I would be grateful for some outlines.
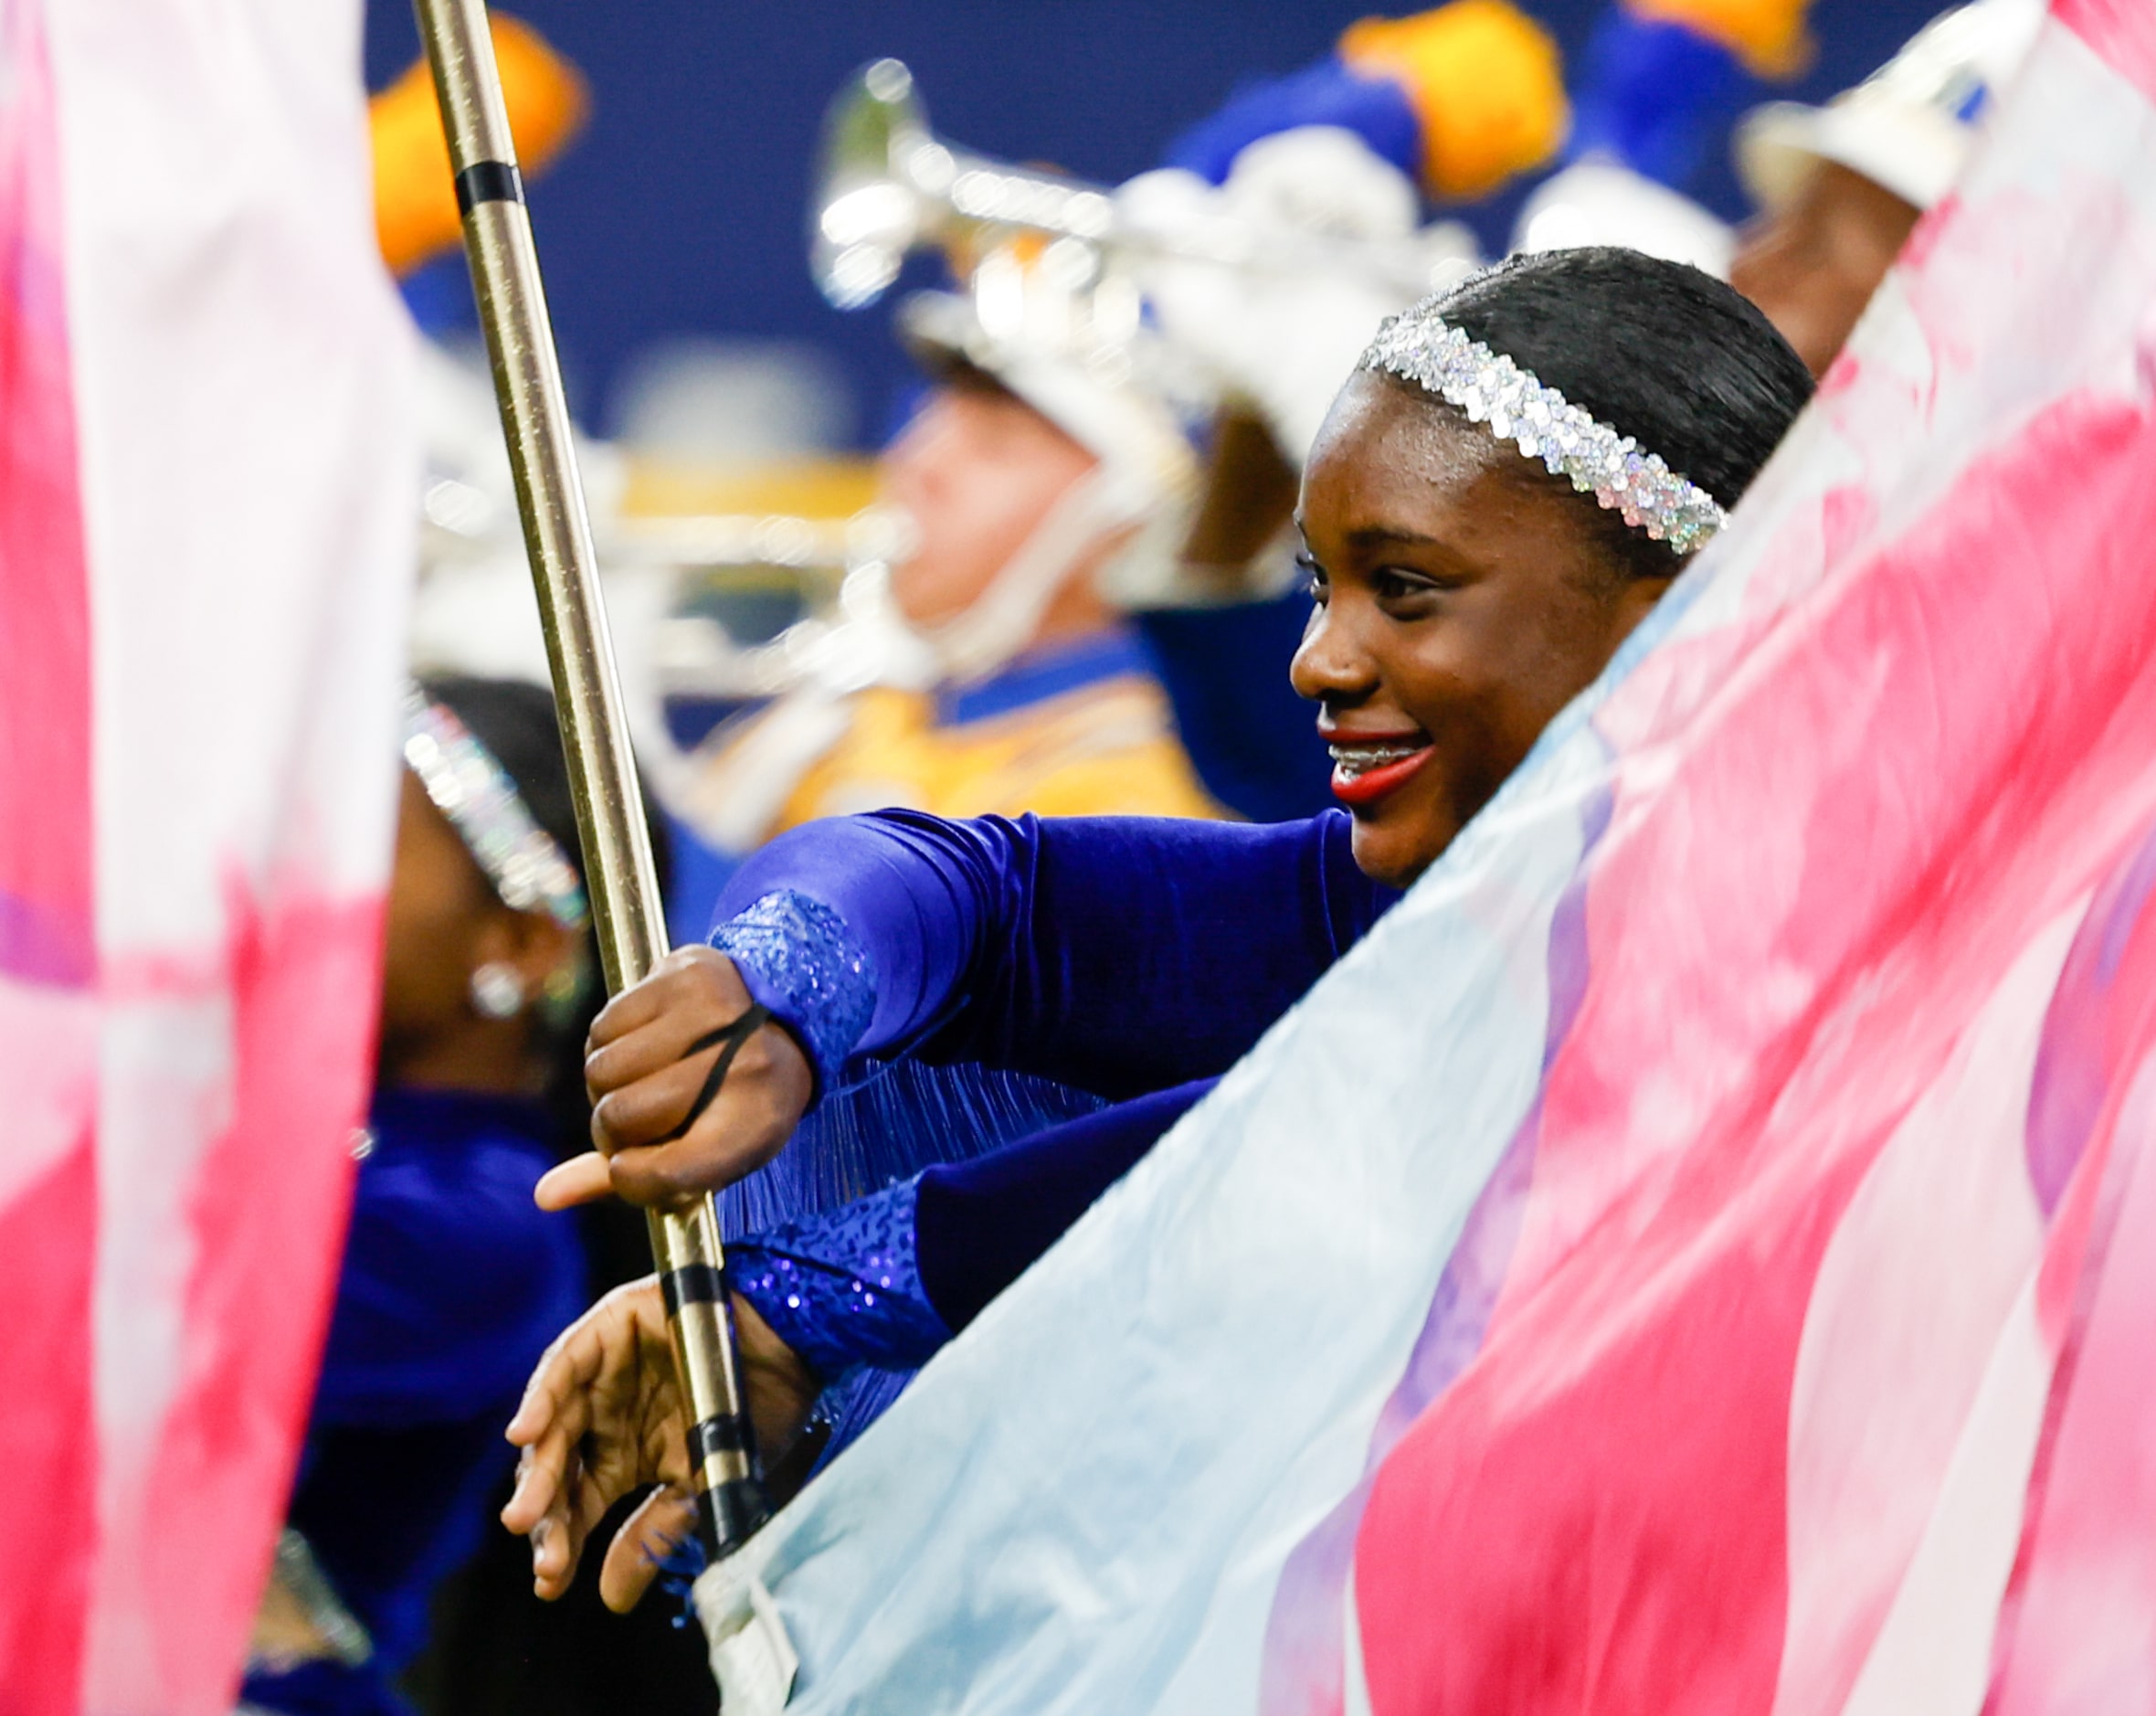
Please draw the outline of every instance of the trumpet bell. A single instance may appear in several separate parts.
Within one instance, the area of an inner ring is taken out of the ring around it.
[[[1111,196],[1098,185],[957,150],[935,137],[908,68],[893,58],[873,61],[842,89],[828,108],[810,217],[810,268],[821,291],[837,308],[858,309],[872,302],[894,283],[910,249],[931,241],[964,254],[967,269],[1000,238],[1028,232],[1097,249],[1115,236]]]
[[[1202,263],[1237,272],[1345,278],[1379,286],[1405,304],[1456,281],[1475,266],[1472,234],[1450,221],[1391,237],[1340,238],[1217,209],[1162,225],[1122,213],[1109,188],[958,149],[935,136],[910,69],[893,58],[871,62],[838,93],[827,111],[809,221],[811,270],[825,298],[841,310],[872,304],[895,283],[911,249],[931,244],[942,246],[961,276],[975,276],[984,260],[1022,234],[1048,241],[1042,257],[1068,291],[1089,291],[1117,270],[1167,261]],[[975,277],[975,296],[996,285]]]
[[[898,59],[883,58],[868,65],[835,96],[827,111],[810,221],[810,267],[819,289],[838,309],[857,309],[874,302],[896,281],[908,252],[926,236],[931,212],[915,183],[924,151],[947,155],[933,139],[909,69]]]

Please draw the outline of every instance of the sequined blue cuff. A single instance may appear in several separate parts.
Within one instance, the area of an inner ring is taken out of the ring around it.
[[[908,1181],[821,1216],[797,1221],[726,1246],[728,1282],[819,1378],[830,1383],[859,1365],[906,1371],[925,1363],[952,1335],[923,1289],[917,1265],[915,1211],[917,1181]]]
[[[841,1067],[872,1017],[876,1001],[875,980],[866,954],[840,917],[823,903],[787,889],[764,895],[712,932],[711,945],[734,961],[751,994],[793,1032],[816,1068],[819,1094],[838,1087]]]

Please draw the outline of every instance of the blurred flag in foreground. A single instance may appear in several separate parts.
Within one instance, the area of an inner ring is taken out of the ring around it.
[[[700,1586],[734,1716],[767,1709],[774,1614],[799,1651],[798,1711],[1324,1712],[1929,1713],[2147,1710],[2156,1699],[2156,9],[2117,0],[2062,0],[1961,191],[1927,221],[1812,412],[1704,562],[1444,861],[1185,1124],[747,1551]]]
[[[185,1716],[227,1709],[288,1486],[333,1283],[376,997],[377,935],[393,804],[398,639],[417,471],[405,424],[407,340],[374,241],[356,0],[298,6],[286,0],[0,0],[0,1708],[13,1716]]]

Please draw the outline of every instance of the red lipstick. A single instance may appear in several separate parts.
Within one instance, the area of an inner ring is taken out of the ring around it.
[[[1417,773],[1432,755],[1433,747],[1426,745],[1395,761],[1355,773],[1337,764],[1331,778],[1331,790],[1339,801],[1354,809],[1373,804],[1388,796]]]

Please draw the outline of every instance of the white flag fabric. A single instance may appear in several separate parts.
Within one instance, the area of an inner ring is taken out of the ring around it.
[[[418,464],[408,405],[411,334],[375,248],[357,0],[0,0],[0,1709],[25,1716],[188,1716],[228,1710],[291,1480],[335,1275],[372,1038],[396,767],[400,629],[414,558]]]
[[[1718,541],[1442,863],[1067,1239],[945,1351],[884,1419],[698,1592],[732,1716],[801,1712],[1714,1716],[2144,1711],[2156,1697],[2156,8],[2122,0],[2061,0],[1967,180],[1923,225],[1816,402]]]

